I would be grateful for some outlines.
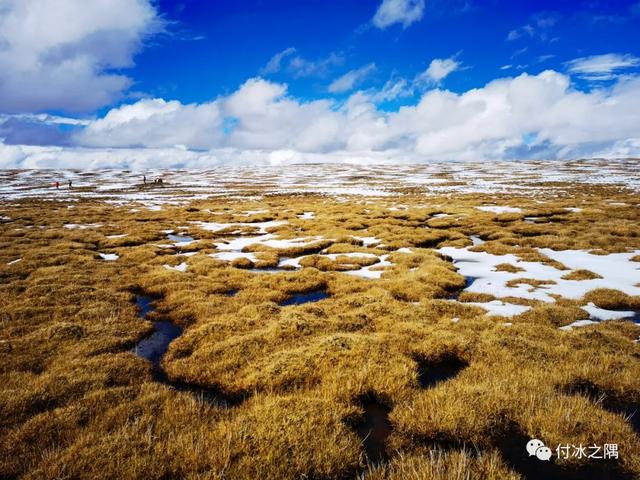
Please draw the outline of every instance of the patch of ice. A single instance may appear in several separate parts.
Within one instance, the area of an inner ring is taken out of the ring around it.
[[[81,230],[93,228],[98,228],[102,227],[102,224],[97,223],[93,223],[91,224],[64,224],[63,227],[69,229],[77,229]]]
[[[567,331],[571,330],[573,328],[578,327],[582,327],[599,323],[599,322],[591,320],[579,320],[567,325],[559,328],[560,330]]]
[[[635,311],[617,311],[604,309],[597,307],[594,303],[590,302],[586,306],[580,307],[584,310],[589,314],[591,318],[599,320],[610,320],[621,319],[629,317],[633,317],[635,315]]]
[[[296,216],[300,219],[307,220],[314,219],[315,215],[315,213],[311,211],[306,211],[302,214]]]
[[[99,253],[99,256],[106,261],[114,261],[118,259],[119,257],[117,254],[113,254]]]
[[[17,259],[16,259],[7,263],[7,265],[12,265],[17,263],[21,261],[23,259],[19,258]]]
[[[213,232],[218,232],[233,227],[250,227],[257,228],[259,233],[266,233],[266,230],[270,228],[286,224],[286,221],[273,221],[250,223],[243,222],[237,223],[220,223],[210,222],[195,221],[190,222],[197,225],[201,229]]]
[[[170,233],[166,235],[168,239],[174,242],[173,246],[178,247],[186,246],[196,242],[199,240],[196,240],[191,237],[179,235],[174,235]]]
[[[491,294],[499,298],[510,296],[547,302],[556,302],[550,294],[557,294],[568,299],[579,299],[592,290],[602,288],[619,290],[629,295],[640,295],[640,287],[634,286],[640,282],[640,267],[629,259],[640,252],[593,255],[587,252],[572,250],[556,251],[549,249],[538,249],[541,253],[573,270],[584,269],[597,273],[603,278],[586,280],[568,280],[561,278],[569,272],[542,263],[522,261],[515,254],[495,255],[484,252],[473,252],[466,248],[443,247],[439,252],[452,258],[460,274],[466,277],[472,277],[476,279],[465,291]],[[524,283],[509,287],[507,282],[520,278],[555,282],[555,284],[543,285],[536,288]],[[516,273],[494,270],[499,263],[508,263],[523,270]]]
[[[245,211],[243,215],[246,216],[250,216],[259,214],[268,213],[269,211],[270,210],[262,209],[260,210],[251,210]]]
[[[473,235],[469,237],[472,241],[472,246],[481,245],[485,243],[487,243],[478,236],[474,235]]]
[[[231,262],[237,259],[241,258],[245,258],[255,263],[258,261],[254,253],[250,252],[232,251],[224,251],[226,252],[221,252],[210,254],[208,255],[219,260]]]
[[[109,235],[105,237],[108,239],[112,239],[123,238],[128,236],[128,234],[118,234],[114,235]]]
[[[512,316],[519,315],[531,309],[532,307],[507,303],[498,300],[494,300],[489,302],[477,302],[465,303],[465,305],[472,305],[480,307],[486,310],[488,315],[495,316],[511,317]]]
[[[371,253],[363,252],[351,252],[347,253],[322,254],[320,256],[328,258],[334,262],[338,257],[361,258],[377,258],[377,255]]]
[[[379,279],[385,270],[382,270],[381,267],[387,267],[393,264],[386,259],[390,255],[386,254],[379,257],[380,260],[381,261],[373,265],[361,268],[357,270],[342,271],[341,273],[343,273],[368,279]]]
[[[478,207],[474,207],[482,211],[488,212],[492,212],[497,214],[506,213],[520,213],[522,212],[521,208],[517,207],[501,206],[482,206]]]
[[[0,217],[0,221],[9,221],[12,219],[8,216],[3,216],[5,215],[1,216]]]
[[[363,246],[367,247],[376,244],[382,241],[374,236],[368,237],[364,237],[352,236],[352,238],[359,240],[362,242]]]
[[[187,263],[184,262],[176,266],[171,266],[166,264],[162,266],[168,270],[181,272],[185,272],[186,271],[188,266]]]
[[[304,256],[302,257],[290,258],[281,258],[278,264],[278,268],[286,267],[298,269],[301,268],[300,262],[302,258],[304,258]]]

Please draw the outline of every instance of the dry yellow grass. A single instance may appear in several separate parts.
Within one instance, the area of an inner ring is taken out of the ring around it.
[[[456,198],[407,194],[366,203],[357,196],[345,202],[318,196],[273,196],[251,201],[197,200],[186,206],[167,206],[160,211],[129,212],[129,208],[82,200],[69,210],[67,204],[27,201],[0,206],[12,221],[0,223],[0,478],[352,478],[365,474],[372,479],[521,478],[524,473],[509,449],[524,449],[523,438],[538,437],[548,443],[618,443],[620,460],[604,467],[574,458],[557,466],[568,475],[606,467],[614,476],[640,477],[640,438],[616,407],[640,404],[640,345],[632,342],[640,332],[631,322],[611,321],[566,332],[557,328],[588,316],[580,307],[589,301],[603,308],[640,308],[640,298],[605,289],[593,291],[580,300],[559,299],[555,304],[515,299],[533,309],[509,320],[511,326],[465,302],[494,300],[491,295],[463,292],[456,301],[446,300],[466,285],[450,261],[432,248],[472,245],[471,236],[479,236],[487,242],[472,249],[565,267],[539,253],[537,248],[582,249],[600,253],[640,250],[638,208],[605,208],[605,202],[640,203],[636,194],[590,186],[541,205],[526,196],[460,195]],[[320,237],[308,245],[276,249],[262,245],[247,245],[243,251],[256,253],[257,263],[242,258],[229,263],[207,256],[222,250],[213,244],[258,231],[249,225],[210,232],[191,222],[256,223],[274,220],[288,222],[270,229],[280,239]],[[136,343],[154,330],[150,320],[166,319],[184,328],[184,333],[172,342],[160,365],[172,384],[159,382],[151,365],[133,352]],[[371,414],[366,404],[373,399],[385,408],[390,429],[380,466],[369,463],[357,428]],[[456,361],[465,366],[449,379],[424,388],[423,370]],[[280,306],[294,294],[324,290],[330,297],[304,305]],[[154,298],[156,311],[147,320],[139,319],[134,297],[141,292]],[[302,271],[254,272],[252,267],[274,268],[282,258],[301,257]],[[390,263],[378,279],[363,279],[341,271],[378,267],[383,254]],[[486,201],[521,207],[524,214],[495,214],[476,209]],[[163,230],[187,231],[198,242],[171,248]],[[215,393],[220,402],[211,402],[178,385],[196,385]],[[567,279],[590,279],[589,271],[567,271]],[[163,265],[188,264],[185,272],[166,270]],[[101,224],[81,230],[65,228],[64,224]],[[524,278],[513,282],[536,286],[547,283]],[[117,253],[117,261],[104,261],[98,253]],[[296,217],[304,211],[316,212],[313,221]],[[545,222],[525,223],[524,216],[544,217]],[[445,204],[450,217],[433,218]],[[498,269],[517,274],[515,266],[504,264]],[[578,205],[583,209],[580,215],[565,209]],[[604,394],[608,400],[597,402],[593,393]],[[376,237],[369,245],[355,237]],[[406,209],[387,210],[400,202]]]

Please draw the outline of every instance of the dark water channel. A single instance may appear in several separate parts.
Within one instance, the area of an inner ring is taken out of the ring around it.
[[[150,362],[153,368],[153,376],[155,381],[162,383],[176,390],[189,393],[207,402],[225,406],[231,406],[239,404],[244,400],[244,396],[228,396],[216,389],[180,381],[171,380],[163,368],[161,362],[171,343],[183,333],[183,329],[174,323],[164,320],[153,320],[154,330],[151,334],[138,342],[134,350],[137,355]],[[145,319],[148,314],[154,311],[153,298],[138,293],[136,300],[140,318]]]
[[[418,367],[418,379],[420,387],[424,389],[435,387],[438,383],[446,381],[458,375],[462,370],[468,366],[466,362],[454,356],[448,356],[438,360],[433,361],[422,359],[417,359]]]
[[[388,455],[386,449],[386,441],[392,431],[392,426],[389,419],[389,415],[391,408],[377,400],[374,395],[365,395],[358,399],[359,406],[364,410],[364,414],[358,421],[353,424],[353,429],[361,440],[366,456],[369,462],[375,464],[379,464],[388,460]]]
[[[319,290],[315,290],[310,292],[300,293],[295,294],[280,303],[279,305],[282,306],[298,305],[306,303],[315,302],[329,297],[329,294],[326,290],[323,289]]]

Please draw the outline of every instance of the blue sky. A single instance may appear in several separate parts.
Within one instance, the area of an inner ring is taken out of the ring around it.
[[[136,89],[158,96],[176,98],[186,103],[205,101],[234,90],[246,79],[257,75],[273,55],[289,48],[296,48],[295,55],[310,62],[321,62],[335,55],[338,61],[313,75],[298,77],[285,69],[266,77],[288,83],[292,94],[305,99],[326,96],[328,83],[337,75],[373,62],[377,68],[360,86],[382,86],[393,74],[411,78],[425,70],[434,58],[455,57],[466,69],[447,78],[446,88],[458,92],[481,86],[497,77],[517,74],[523,71],[534,74],[550,68],[566,72],[566,63],[578,57],[622,51],[640,57],[640,2],[628,1],[535,1],[427,1],[421,19],[404,28],[400,22],[381,30],[373,26],[371,20],[380,2],[376,0],[351,2],[324,0],[298,1],[272,0],[214,1],[194,0],[181,2],[161,1],[158,5],[165,18],[173,23],[167,27],[171,34],[157,40],[155,45],[141,53],[131,74],[137,80]],[[510,32],[517,32],[518,37],[508,41]],[[532,31],[522,29],[531,25]]]
[[[208,161],[283,158],[293,161],[318,161],[323,155],[333,161],[414,161],[523,158],[569,158],[577,156],[620,156],[640,154],[639,114],[634,113],[640,102],[640,0],[518,2],[502,0],[235,0],[93,0],[0,0],[0,71],[0,165],[14,165],[32,158],[28,145],[99,151],[105,148],[129,149],[130,156],[145,149],[171,149],[178,158],[186,152],[208,152]],[[588,116],[599,116],[599,121],[586,124]],[[26,25],[38,25],[37,33],[30,33]]]

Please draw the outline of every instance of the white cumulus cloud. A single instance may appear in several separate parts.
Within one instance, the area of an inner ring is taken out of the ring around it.
[[[89,111],[113,102],[131,85],[131,80],[126,76],[113,70],[132,67],[134,56],[147,36],[162,29],[163,24],[150,0],[1,0],[0,5],[0,108],[5,112],[32,112],[50,110]]]
[[[444,80],[449,75],[460,68],[461,64],[453,58],[449,58],[445,59],[436,59],[432,60],[428,68],[417,77],[417,82],[438,84]]]
[[[377,28],[384,29],[396,23],[400,23],[406,28],[422,18],[425,6],[425,0],[383,0],[376,12],[372,21]]]

